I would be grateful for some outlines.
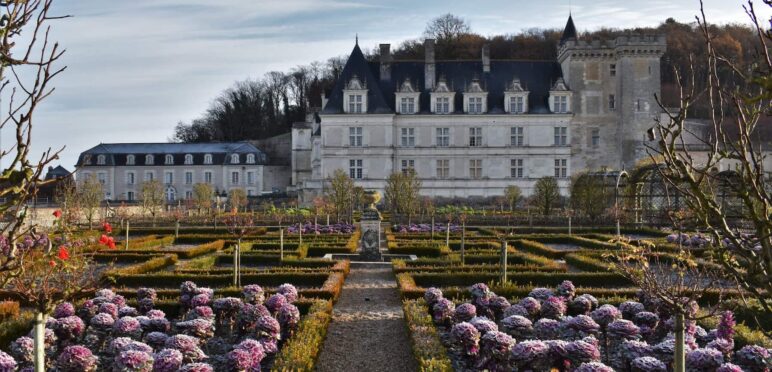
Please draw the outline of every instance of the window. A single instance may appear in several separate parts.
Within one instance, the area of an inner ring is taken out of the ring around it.
[[[132,191],[128,191],[127,194],[127,200],[130,201],[134,201],[135,199],[135,193]]]
[[[248,189],[247,192],[247,196],[254,196],[254,190],[250,189]]]
[[[133,155],[127,155],[126,160],[126,165],[134,165],[135,163],[135,156]]]
[[[83,164],[86,165],[90,165],[91,163],[91,155],[87,154],[83,156]]]
[[[404,147],[414,147],[415,145],[415,128],[401,128],[401,146]]]
[[[150,181],[154,180],[154,172],[150,171],[146,172],[145,171],[144,177],[144,181]]]
[[[192,199],[193,194],[191,190],[186,190],[185,193],[185,199],[188,200]]]
[[[411,114],[415,113],[415,98],[413,97],[402,97],[400,101],[400,113],[405,114]]]
[[[239,182],[239,173],[238,171],[234,171],[232,172],[231,173],[231,184],[238,184]]]
[[[598,128],[594,128],[592,129],[591,130],[591,145],[594,149],[595,148],[599,147],[600,139],[599,129]]]
[[[469,133],[469,146],[473,147],[477,147],[482,146],[482,128],[478,127],[474,128],[470,128]]]
[[[205,154],[204,157],[204,164],[212,164],[212,155],[210,154]]]
[[[355,179],[362,179],[363,177],[363,160],[359,159],[351,159],[349,163],[350,167],[349,170],[349,174],[350,178]]]
[[[612,77],[616,76],[616,64],[610,64],[609,69],[609,73]]]
[[[187,185],[191,185],[193,182],[193,172],[189,171],[185,172],[185,184]]]
[[[471,159],[469,162],[469,172],[470,178],[474,179],[478,179],[482,178],[482,160],[480,159]]]
[[[362,107],[363,109],[362,100],[362,95],[358,94],[350,94],[349,97],[349,113],[361,113],[363,112]]]
[[[164,179],[166,184],[168,185],[173,183],[173,172],[165,172]]]
[[[415,167],[415,163],[414,159],[402,159],[401,162],[401,170],[403,174],[407,174],[409,170],[413,169],[414,171]]]
[[[249,164],[254,164],[255,162],[255,155],[253,154],[247,154],[247,158],[246,162]]]
[[[523,178],[523,159],[511,159],[510,164],[511,162],[511,177],[514,178]]]
[[[128,172],[126,175],[127,184],[130,185],[134,185],[135,183],[135,173],[133,172]]]
[[[510,112],[513,113],[519,114],[524,112],[524,97],[520,96],[515,96],[517,97],[510,97]]]
[[[436,161],[436,177],[441,179],[445,179],[449,178],[449,160],[447,159],[441,159]]]
[[[615,96],[614,94],[610,94],[608,97],[608,103],[609,111],[614,111],[615,109],[616,104],[615,100]]]
[[[231,163],[234,164],[238,164],[240,162],[239,155],[240,154],[232,154],[231,157]]]
[[[436,146],[441,147],[448,147],[449,145],[449,128],[436,128]]]
[[[193,155],[189,154],[186,154],[184,160],[184,164],[189,165],[193,164]]]
[[[437,97],[436,100],[435,109],[435,113],[444,114],[450,113],[449,112],[449,97]]]
[[[482,97],[470,97],[468,100],[468,113],[477,114],[482,113]]]
[[[151,154],[149,154],[145,156],[145,165],[153,165],[154,163],[154,156]]]
[[[566,146],[567,144],[567,127],[555,127],[554,130],[554,145],[557,146]]]
[[[559,95],[553,97],[554,101],[554,112],[557,113],[566,113],[568,112],[567,103],[567,98],[569,98],[565,95]]]
[[[98,172],[100,173],[97,173],[97,177],[100,184],[101,183],[103,186],[106,182],[106,173],[102,172]]]
[[[205,171],[204,176],[204,182],[208,184],[211,184],[212,182],[212,172],[210,171]]]
[[[105,165],[106,161],[106,159],[105,155],[98,155],[97,158],[97,165]]]
[[[361,127],[350,127],[349,130],[349,145],[353,147],[361,147],[363,144],[363,128]]]
[[[520,147],[524,145],[524,129],[525,128],[517,126],[519,127],[512,127],[511,130],[510,145]]]
[[[648,106],[646,101],[641,99],[637,99],[636,102],[636,111],[639,112],[647,111],[648,110]]]
[[[254,184],[254,172],[247,172],[247,184],[251,185]]]
[[[165,155],[165,164],[168,165],[173,165],[174,163],[173,156],[169,154]]]
[[[555,165],[554,172],[555,178],[567,178],[567,159],[555,159]]]

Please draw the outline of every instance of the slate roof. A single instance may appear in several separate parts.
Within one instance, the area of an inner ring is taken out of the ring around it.
[[[49,168],[45,176],[45,180],[60,178],[68,177],[71,173],[65,168],[60,165],[56,167],[49,167]]]
[[[154,165],[164,166],[165,155],[170,154],[174,156],[174,165],[184,165],[184,158],[186,154],[191,154],[195,165],[203,164],[205,154],[212,154],[212,165],[230,164],[230,154],[240,154],[240,164],[246,164],[246,154],[255,154],[255,164],[268,164],[268,158],[266,154],[248,142],[232,142],[230,143],[124,143],[100,144],[81,153],[78,159],[77,166],[84,166],[84,157],[91,156],[91,165],[96,165],[96,156],[101,155],[106,155],[105,165],[126,165],[126,156],[135,155],[135,165],[145,165],[145,155],[154,154]]]
[[[560,44],[562,44],[566,41],[572,39],[576,40],[577,38],[577,32],[571,15],[569,15],[569,17],[560,40]]]
[[[558,61],[490,60],[490,72],[483,73],[482,60],[467,60],[445,61],[435,61],[435,83],[442,77],[446,79],[449,87],[456,92],[454,105],[457,113],[462,113],[463,105],[463,92],[473,79],[479,79],[482,87],[488,91],[488,114],[504,113],[504,92],[515,77],[519,78],[523,87],[529,91],[529,113],[543,114],[549,112],[548,99],[549,91],[556,80],[562,76],[562,71]],[[391,79],[380,81],[380,62],[367,62],[358,45],[356,44],[331,93],[321,114],[343,114],[343,90],[354,74],[365,84],[367,89],[367,113],[377,114],[382,113],[395,113],[395,91],[406,79],[410,80],[414,88],[422,93],[420,97],[420,113],[430,113],[430,89],[424,86],[425,61],[395,61],[391,63]]]

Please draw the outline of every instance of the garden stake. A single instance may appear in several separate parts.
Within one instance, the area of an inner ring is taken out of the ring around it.
[[[435,221],[434,216],[432,216],[431,221],[431,238],[432,242],[434,240],[435,228]]]
[[[674,367],[674,372],[685,372],[685,350],[684,343],[685,345],[684,332],[684,316],[681,312],[675,315],[675,344]]]
[[[572,235],[572,219],[570,215],[568,217],[568,234],[569,236]]]
[[[507,257],[508,254],[507,241],[502,239],[501,244],[501,256],[500,263],[501,268],[500,281],[503,286],[507,281],[507,262],[508,258]]]
[[[180,223],[179,220],[176,220],[175,223],[175,238],[178,238],[179,234]]]
[[[450,226],[450,222],[447,223],[446,236],[446,245],[449,249],[449,244]]]
[[[280,227],[280,261],[283,261],[284,241],[283,232],[283,227]]]
[[[463,267],[465,264],[465,222],[462,223],[462,228],[461,247],[461,263]]]
[[[35,315],[34,334],[34,368],[35,372],[45,372],[45,333],[46,315],[43,313],[38,311]]]
[[[129,232],[130,224],[128,220],[126,222],[125,241],[125,249],[128,250],[129,248]]]

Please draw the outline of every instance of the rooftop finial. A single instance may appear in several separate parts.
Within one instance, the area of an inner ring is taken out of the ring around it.
[[[356,33],[355,36],[355,45],[358,45],[358,33]]]
[[[569,16],[573,15],[572,14],[572,0],[569,0]]]

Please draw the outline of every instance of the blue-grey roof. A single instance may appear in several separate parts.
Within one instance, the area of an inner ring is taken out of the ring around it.
[[[569,15],[569,17],[560,40],[560,44],[562,44],[566,41],[571,39],[576,40],[577,38],[577,31],[575,26],[571,15]]]
[[[488,113],[504,113],[504,91],[514,78],[519,78],[524,89],[529,90],[529,113],[542,114],[550,112],[548,102],[549,90],[562,74],[561,65],[556,61],[509,60],[491,60],[489,72],[484,74],[482,60],[459,60],[455,61],[435,61],[435,82],[442,76],[447,80],[448,87],[456,92],[455,105],[457,112],[461,112],[463,107],[463,92],[473,79],[479,79],[483,89],[488,90]],[[352,52],[331,93],[321,114],[336,114],[343,113],[343,89],[354,74],[367,85],[368,92],[367,113],[395,113],[395,90],[408,78],[416,90],[421,92],[420,107],[422,113],[429,113],[430,89],[424,86],[425,61],[395,61],[391,63],[391,78],[387,80],[380,80],[380,62],[367,62],[357,44]]]
[[[81,153],[78,160],[77,166],[84,165],[84,157],[88,156],[92,158],[90,165],[96,165],[96,156],[106,154],[105,165],[126,165],[126,157],[133,154],[135,158],[135,165],[144,165],[145,155],[152,154],[155,158],[153,165],[164,165],[164,157],[168,154],[173,155],[175,165],[184,165],[184,158],[188,153],[194,157],[194,164],[202,164],[205,154],[212,154],[212,164],[230,164],[230,154],[245,155],[239,159],[241,164],[246,164],[246,154],[255,154],[255,164],[268,164],[268,158],[266,154],[248,142],[231,142],[229,143],[122,143],[100,144]]]

